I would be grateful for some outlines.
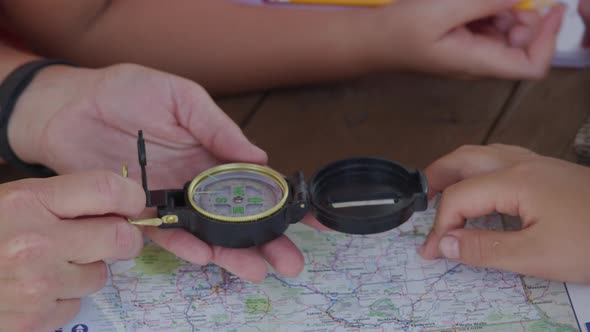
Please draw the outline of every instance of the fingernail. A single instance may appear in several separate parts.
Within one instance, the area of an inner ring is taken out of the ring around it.
[[[253,144],[252,147],[252,152],[253,154],[257,154],[263,156],[264,156],[265,159],[268,159],[267,153],[261,148],[256,145]]]
[[[439,248],[443,256],[449,259],[459,259],[460,256],[459,251],[459,243],[458,239],[452,236],[446,236],[441,239],[441,240],[439,244]]]

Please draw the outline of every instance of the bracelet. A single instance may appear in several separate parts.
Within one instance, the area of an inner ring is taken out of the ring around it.
[[[16,154],[10,145],[8,137],[8,124],[18,99],[34,78],[39,71],[48,66],[53,65],[73,65],[63,60],[55,59],[43,59],[36,60],[23,64],[11,72],[0,85],[0,157],[8,164],[18,169],[25,171],[35,177],[48,177],[56,175],[54,171],[42,165],[35,165],[23,162]]]

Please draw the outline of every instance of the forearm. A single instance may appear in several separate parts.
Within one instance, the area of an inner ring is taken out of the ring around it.
[[[24,63],[38,58],[38,56],[18,50],[14,48],[6,43],[0,39],[0,81],[2,81],[16,68],[20,65]]]
[[[5,42],[0,40],[0,81],[3,81],[15,68],[24,63],[32,60],[36,58],[34,55],[28,54],[17,50],[10,46]],[[0,164],[4,164],[4,161],[0,157]]]
[[[44,152],[38,149],[43,128],[49,120],[53,113],[59,111],[76,88],[78,78],[83,70],[59,65],[54,65],[41,70],[18,98],[11,116],[8,129],[8,137],[10,145],[19,158],[26,162],[35,163],[39,160],[39,155]],[[0,80],[4,80],[14,69],[25,63],[39,58],[38,56],[18,50],[0,40]],[[0,159],[0,164],[5,162]]]
[[[172,5],[155,0],[115,1],[96,18],[85,33],[71,37],[76,39],[60,45],[55,43],[57,36],[36,42],[55,56],[65,57],[84,65],[101,66],[121,62],[133,62],[157,68],[193,79],[206,87],[212,93],[222,93],[258,89],[309,82],[342,79],[358,76],[371,70],[371,59],[367,54],[375,28],[375,9],[332,11],[303,10],[249,6],[221,0],[187,0],[177,1]]]

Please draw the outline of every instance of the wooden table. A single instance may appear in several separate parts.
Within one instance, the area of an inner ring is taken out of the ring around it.
[[[520,82],[495,80],[473,81],[460,81],[420,75],[400,74],[369,77],[357,81],[263,92],[218,99],[220,106],[242,127],[249,138],[268,152],[271,166],[286,174],[302,169],[308,176],[321,166],[336,159],[354,156],[378,156],[396,160],[412,167],[423,167],[436,158],[464,144],[483,144],[497,142],[521,145],[543,154],[574,160],[572,142],[577,131],[590,114],[590,70],[554,70],[547,79],[539,82]],[[22,176],[5,167],[0,169],[0,182]]]

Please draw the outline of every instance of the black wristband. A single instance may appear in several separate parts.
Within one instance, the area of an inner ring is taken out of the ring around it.
[[[23,64],[10,73],[0,85],[0,156],[5,162],[14,167],[29,173],[31,176],[40,177],[48,177],[56,175],[54,171],[42,165],[35,165],[26,163],[17,156],[11,147],[8,137],[8,127],[10,118],[13,112],[18,99],[39,71],[48,66],[53,65],[73,65],[63,60],[53,59],[36,60]]]

